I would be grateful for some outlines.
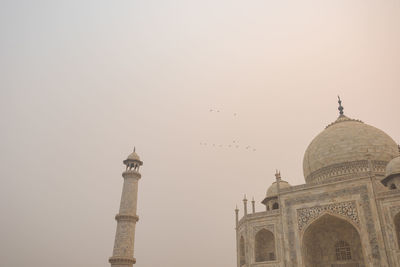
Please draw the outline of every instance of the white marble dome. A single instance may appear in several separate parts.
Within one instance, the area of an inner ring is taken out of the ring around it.
[[[398,156],[390,161],[386,167],[385,176],[386,177],[388,177],[396,174],[400,174],[400,156]]]
[[[303,170],[306,183],[315,182],[320,182],[327,179],[353,173],[361,172],[365,172],[368,167],[368,159],[374,164],[374,170],[384,173],[384,166],[391,160],[398,155],[398,149],[394,140],[388,135],[381,130],[357,120],[351,119],[341,114],[336,121],[327,126],[325,130],[315,137],[306,150],[303,161]]]
[[[278,190],[277,185],[277,181],[273,182],[271,186],[269,187],[267,191],[266,196],[269,197],[277,195]],[[291,185],[287,182],[283,180],[281,180],[280,183],[280,189],[291,187]]]

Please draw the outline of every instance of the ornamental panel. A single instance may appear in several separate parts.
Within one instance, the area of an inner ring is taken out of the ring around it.
[[[297,209],[298,228],[300,231],[306,227],[310,222],[317,218],[321,215],[326,212],[339,215],[347,218],[353,222],[357,225],[361,224],[360,223],[355,201],[348,201],[344,202],[312,207],[306,208]]]

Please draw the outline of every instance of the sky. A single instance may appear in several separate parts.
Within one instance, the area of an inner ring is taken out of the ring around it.
[[[140,219],[136,227],[135,256],[139,267],[206,267],[233,267],[236,263],[234,207],[238,205],[242,216],[244,194],[256,200],[256,211],[263,211],[262,200],[278,168],[283,179],[294,185],[305,183],[302,168],[303,154],[311,140],[338,116],[337,94],[342,97],[345,114],[383,130],[400,143],[399,105],[400,89],[400,0],[344,0],[264,1],[210,0],[82,1],[41,1],[1,0],[0,6],[0,256],[4,267],[70,267],[109,266],[108,259],[112,254],[116,224],[114,217],[118,211],[123,181],[123,161],[135,148],[144,163],[139,183],[138,212]]]

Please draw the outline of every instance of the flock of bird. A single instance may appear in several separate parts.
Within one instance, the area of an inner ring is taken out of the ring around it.
[[[225,148],[223,147],[230,148],[237,148],[235,149],[243,148],[250,151],[256,151],[256,148],[254,148],[248,145],[246,146],[240,146],[238,141],[233,140],[232,143],[226,145],[220,144],[210,143],[204,142],[200,142],[201,147],[202,146],[206,146],[218,148]]]
[[[243,148],[249,151],[251,151],[255,152],[256,150],[256,148],[249,146],[251,145],[242,146],[240,145],[238,140],[232,140],[232,142],[228,144],[223,145],[223,144],[210,143],[204,142],[200,142],[200,144],[201,146],[217,148],[237,148],[235,149]],[[210,109],[209,112],[213,112],[220,113],[220,110],[216,109]],[[237,115],[237,113],[233,113],[233,116],[236,117]]]

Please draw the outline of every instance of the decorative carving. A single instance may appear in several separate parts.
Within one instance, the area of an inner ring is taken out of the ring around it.
[[[297,210],[298,226],[300,231],[305,228],[305,227],[309,222],[318,217],[325,212],[329,212],[335,214],[341,215],[349,219],[357,225],[361,224],[360,222],[356,206],[355,201],[350,201],[348,202],[344,202],[325,205],[299,209]]]
[[[311,183],[318,184],[326,182],[329,179],[335,177],[353,174],[361,173],[365,173],[370,171],[368,160],[360,160],[358,161],[346,162],[342,163],[334,164],[324,167],[313,172],[309,174],[306,178],[307,183]],[[384,161],[378,161],[375,160],[371,161],[372,171],[376,173],[385,173],[385,168],[388,162]]]
[[[287,219],[286,229],[288,238],[289,258],[288,260],[291,262],[291,267],[298,267],[298,255],[296,251],[296,240],[295,229],[297,224],[295,216],[292,217],[292,211],[293,205],[303,204],[312,202],[323,199],[329,199],[341,197],[347,197],[353,195],[358,195],[359,197],[360,209],[362,209],[364,218],[367,222],[364,227],[366,228],[368,240],[369,240],[371,250],[369,252],[371,253],[374,264],[374,266],[381,266],[380,262],[381,262],[380,248],[378,242],[376,226],[374,222],[374,218],[371,207],[370,198],[370,194],[366,185],[361,185],[359,186],[343,188],[342,189],[313,195],[306,194],[306,195],[284,200],[285,206],[284,214]]]

